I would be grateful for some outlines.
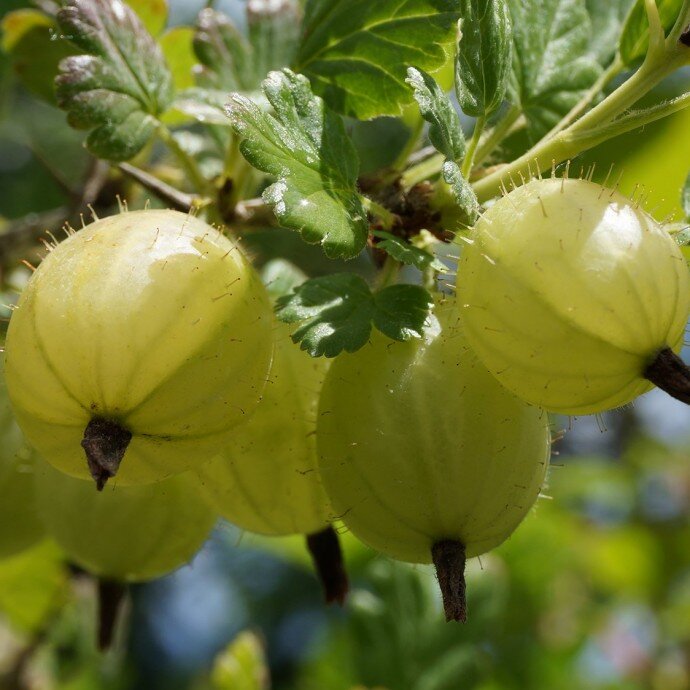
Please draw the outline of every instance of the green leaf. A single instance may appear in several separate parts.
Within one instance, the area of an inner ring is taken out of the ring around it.
[[[54,80],[58,72],[58,65],[62,59],[75,53],[75,48],[67,40],[60,38],[55,22],[48,16],[36,10],[28,9],[20,9],[6,14],[3,18],[0,27],[2,31],[2,50],[10,55],[13,70],[23,85],[36,95],[54,105],[56,101]]]
[[[258,636],[250,632],[242,632],[233,641],[217,658],[214,663],[210,680],[212,690],[266,690],[269,685],[269,671],[262,644]]]
[[[409,67],[406,81],[412,88],[422,116],[430,125],[428,135],[433,146],[447,158],[453,160],[461,160],[464,156],[466,145],[458,114],[450,100],[433,77],[417,68]]]
[[[684,186],[682,192],[682,207],[685,214],[686,219],[690,221],[690,173],[687,178]]]
[[[461,36],[459,41],[456,64],[455,85],[459,105],[465,114],[475,117],[488,117],[501,106],[506,93],[512,62],[512,42],[510,14],[506,0],[462,0],[462,19],[460,25]]]
[[[439,272],[446,272],[447,269],[444,264],[437,259],[430,253],[413,245],[406,241],[388,232],[380,230],[374,230],[372,234],[376,237],[382,240],[376,243],[376,247],[383,250],[394,259],[403,264],[414,266],[422,272],[430,268]]]
[[[374,301],[375,307],[373,321],[376,328],[390,338],[399,341],[405,341],[423,336],[425,329],[429,324],[429,313],[433,303],[433,299],[427,290],[420,286],[405,284],[401,284],[388,287],[374,294]]]
[[[287,70],[271,73],[263,84],[264,92],[275,112],[274,116],[262,111],[250,98],[233,93],[227,111],[235,130],[241,138],[240,151],[251,165],[277,178],[276,182],[264,192],[264,199],[271,204],[280,223],[285,227],[300,231],[305,242],[322,245],[326,255],[332,258],[353,258],[364,248],[368,235],[368,220],[357,190],[358,160],[353,144],[347,136],[342,119],[325,108],[323,101],[312,94],[307,78]]]
[[[302,15],[300,4],[297,0],[250,0],[247,4],[247,12],[249,39],[252,49],[255,79],[257,84],[271,71],[289,67],[295,58],[299,41]]]
[[[126,0],[127,4],[135,11],[145,27],[153,36],[157,36],[162,33],[166,26],[168,18],[168,4],[167,0]]]
[[[75,128],[92,130],[87,138],[87,147],[94,155],[114,161],[127,160],[139,152],[152,136],[157,124],[157,117],[166,110],[172,99],[172,78],[159,47],[133,11],[120,0],[69,0],[57,15],[61,29],[85,54],[66,58],[60,64],[60,75],[56,78],[58,105],[68,111],[68,122]]]
[[[621,35],[623,25],[630,10],[636,0],[608,0],[604,2],[600,0],[586,0],[587,9],[591,19],[592,29],[588,52],[605,68],[609,65],[617,52],[618,42]]]
[[[534,141],[539,139],[559,122],[580,100],[584,94],[597,80],[602,68],[588,52],[591,32],[591,23],[583,0],[509,0],[513,25],[514,56],[513,63],[513,85],[516,100],[527,118],[530,137]]]
[[[647,14],[643,0],[637,0],[626,21],[620,38],[619,49],[621,57],[625,65],[632,65],[646,55],[649,44],[649,26]],[[684,0],[656,0],[656,2],[663,27],[667,31],[671,29],[679,15]]]
[[[445,182],[449,185],[454,198],[463,216],[462,223],[468,227],[472,227],[478,218],[479,210],[479,204],[472,187],[463,175],[459,166],[454,161],[446,161],[442,168],[442,176]]]
[[[360,119],[368,119],[383,115],[400,115],[404,106],[412,102],[412,95],[405,82],[407,66],[413,65],[428,72],[438,70],[453,54],[459,16],[459,0],[314,0],[308,0],[305,13],[303,38],[296,62],[296,69],[309,77],[316,93],[322,96],[330,107],[339,112]]]
[[[342,352],[355,352],[367,343],[371,335],[372,323],[382,332],[395,340],[404,341],[414,337],[421,337],[429,317],[429,313],[433,300],[423,287],[408,285],[393,285],[373,295],[365,280],[352,273],[339,273],[316,278],[306,281],[291,294],[280,298],[277,303],[277,315],[279,319],[288,323],[304,322],[292,336],[293,341],[301,343],[301,348],[313,356],[335,357]]]
[[[198,73],[199,84],[204,87],[228,91],[249,91],[257,86],[250,45],[228,16],[211,8],[206,8],[200,12],[197,21],[196,32],[193,45],[195,54],[202,66]]]

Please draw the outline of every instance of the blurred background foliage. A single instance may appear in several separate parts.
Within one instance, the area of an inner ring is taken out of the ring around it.
[[[324,609],[300,539],[261,539],[222,523],[191,565],[157,581],[135,587],[114,649],[102,657],[94,647],[94,582],[66,565],[57,549],[48,542],[0,563],[0,688],[48,690],[427,690],[638,690],[682,690],[690,687],[690,409],[654,391],[629,408],[594,418],[554,419],[554,433],[565,432],[557,444],[548,489],[515,535],[496,551],[470,563],[468,577],[470,622],[463,626],[444,623],[433,573],[427,567],[409,567],[378,556],[346,534],[343,538],[354,590],[345,609]],[[0,51],[0,260],[5,291],[0,302],[11,303],[26,274],[13,252],[12,234],[29,224],[57,229],[93,174],[96,164],[81,147],[82,135],[66,126],[64,114],[20,84],[5,54]],[[651,192],[657,216],[679,213],[679,194],[690,157],[687,111],[588,153],[583,164],[598,163],[602,176],[613,162],[621,172],[624,192],[642,184]],[[400,121],[386,120],[352,126],[366,172],[387,163],[404,144],[408,133]],[[320,252],[299,242],[295,234],[266,229],[247,239],[260,262],[286,255],[310,275],[318,274],[326,266]],[[99,192],[99,203],[114,206],[117,192],[134,208],[146,203],[141,191],[115,178]],[[191,24],[203,2],[171,0],[168,27]],[[24,46],[36,79],[24,80],[36,94],[46,89],[41,57],[30,42]],[[242,1],[217,3],[242,25]],[[688,87],[688,73],[663,87],[669,94]],[[2,0],[0,16],[29,4],[18,0]],[[171,50],[184,74],[188,67],[184,53]],[[150,26],[162,25],[161,18],[151,11]],[[184,28],[170,46],[184,44]],[[517,139],[507,146],[525,146]]]

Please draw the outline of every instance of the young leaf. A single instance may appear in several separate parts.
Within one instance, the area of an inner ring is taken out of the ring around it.
[[[233,641],[215,660],[210,676],[211,690],[266,690],[269,685],[269,671],[261,641],[256,634],[249,632],[242,632]]]
[[[431,72],[439,69],[454,51],[460,0],[308,0],[303,24],[304,32],[295,68],[309,77],[316,93],[322,96],[330,107],[339,112],[362,120],[384,115],[400,116],[404,107],[413,100],[405,81],[407,64]]]
[[[512,61],[512,42],[510,14],[506,0],[462,0],[462,19],[460,25],[461,35],[458,47],[455,84],[459,105],[465,114],[475,117],[488,117],[501,106],[506,92]]]
[[[251,56],[251,48],[245,37],[238,30],[229,17],[211,8],[205,8],[198,14],[196,33],[193,44],[195,53],[202,66],[198,73],[200,86],[227,91],[248,91],[256,87],[257,83]]]
[[[56,80],[58,105],[68,111],[68,123],[78,129],[91,129],[86,146],[96,156],[115,161],[126,160],[134,156],[147,142],[155,130],[157,118],[168,106],[172,98],[172,79],[160,49],[133,11],[120,0],[69,0],[57,15],[61,31],[86,54],[65,58],[60,64],[60,74]]]
[[[166,26],[168,18],[169,9],[167,0],[126,0],[127,4],[135,11],[145,27],[153,36],[157,36],[162,33]]]
[[[463,175],[458,164],[452,161],[446,161],[442,168],[442,176],[445,182],[449,185],[456,202],[464,216],[464,224],[469,227],[473,226],[478,217],[479,211],[479,204],[472,187]]]
[[[461,160],[465,152],[465,140],[458,115],[450,100],[432,76],[411,66],[407,73],[407,82],[412,88],[422,116],[430,125],[428,135],[431,142],[435,148],[450,160]]]
[[[588,52],[591,29],[590,20],[583,0],[509,0],[513,26],[514,57],[513,62],[513,79],[516,99],[527,119],[531,139],[536,141],[552,128],[579,102],[585,91],[595,83],[601,72],[600,66]]]
[[[277,178],[276,182],[264,192],[264,199],[271,204],[280,223],[285,227],[300,231],[305,242],[322,244],[325,254],[332,258],[354,258],[364,246],[368,235],[367,217],[356,189],[358,159],[352,143],[346,134],[342,119],[325,108],[323,101],[312,94],[307,78],[287,70],[280,72],[271,72],[263,84],[264,92],[275,112],[273,116],[261,110],[253,101],[239,94],[233,94],[227,109],[233,127],[241,138],[240,150],[251,165]]]
[[[252,47],[255,79],[257,85],[271,70],[279,70],[292,64],[297,50],[301,23],[301,8],[298,0],[249,0],[247,4],[247,13],[249,40]]]
[[[421,336],[427,324],[433,300],[424,288],[411,285],[393,285],[373,294],[365,281],[355,274],[339,273],[308,280],[290,294],[279,299],[277,303],[277,315],[279,319],[288,323],[305,322],[292,334],[292,339],[312,356],[334,357],[344,351],[355,352],[366,344],[371,334],[372,322],[382,332],[393,339],[402,341]]]
[[[225,126],[229,126],[226,108],[228,96],[225,91],[195,87],[179,91],[172,106],[177,110],[189,116],[202,123]]]
[[[382,240],[376,243],[376,247],[383,250],[393,258],[403,264],[413,266],[423,272],[429,268],[439,272],[446,272],[447,270],[444,264],[427,251],[423,250],[388,232],[380,230],[374,230],[373,235]]]
[[[631,65],[645,56],[649,45],[649,25],[644,0],[638,0],[626,20],[620,40],[619,49],[621,57],[625,65]],[[670,30],[678,17],[684,0],[656,0],[660,18],[663,26],[666,31]]]

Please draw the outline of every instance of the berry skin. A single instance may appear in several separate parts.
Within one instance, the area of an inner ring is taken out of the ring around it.
[[[201,220],[175,211],[138,211],[102,219],[81,230],[56,247],[34,273],[11,319],[6,344],[7,385],[17,419],[28,440],[49,462],[70,475],[83,478],[94,477],[100,489],[117,472],[119,485],[155,482],[188,469],[211,456],[232,437],[232,430],[249,416],[259,402],[272,357],[270,304],[264,289],[239,247]]]
[[[168,573],[190,561],[207,538],[217,518],[200,495],[191,475],[182,474],[154,484],[126,487],[108,486],[101,492],[94,491],[92,482],[71,477],[40,460],[36,472],[36,490],[38,510],[48,533],[59,545],[70,559],[94,575],[108,581],[131,582],[146,581]]]
[[[334,361],[326,377],[320,399],[317,438],[322,478],[335,511],[350,530],[365,543],[395,559],[416,563],[436,562],[449,619],[464,620],[464,559],[482,554],[503,542],[521,522],[539,495],[551,452],[548,420],[544,412],[521,401],[501,387],[476,358],[462,334],[456,305],[453,300],[437,308],[438,324],[421,339],[398,344],[376,334],[369,345],[353,354],[343,354]]]
[[[690,307],[690,282],[685,261],[666,229],[622,195],[585,180],[534,180],[497,201],[476,225],[471,244],[463,247],[457,282],[457,293],[468,340],[486,367],[505,387],[528,402],[563,414],[588,414],[624,405],[657,384],[683,400],[683,367],[674,353],[680,350]],[[675,382],[662,369],[676,368]]]
[[[276,343],[273,364],[263,399],[251,419],[233,434],[232,441],[222,454],[202,466],[198,471],[201,488],[214,510],[230,522],[245,530],[269,536],[305,534],[324,588],[326,600],[343,602],[347,591],[347,583],[337,538],[329,523],[332,511],[318,472],[315,431],[319,392],[330,361],[324,358],[312,358],[290,341],[290,326],[281,323],[276,330]]]

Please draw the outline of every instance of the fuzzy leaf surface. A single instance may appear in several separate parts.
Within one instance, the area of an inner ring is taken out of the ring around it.
[[[461,36],[458,46],[455,85],[459,104],[464,113],[474,117],[489,116],[500,107],[505,96],[512,64],[512,35],[510,14],[506,0],[462,0]]]
[[[601,67],[589,52],[589,43],[592,29],[584,0],[509,0],[513,27],[514,56],[513,61],[513,87],[516,102],[520,105],[527,119],[531,140],[536,141],[558,123],[579,101],[583,95],[597,80],[601,72]]]
[[[608,0],[604,3],[600,0],[585,0],[592,26],[592,35],[590,41],[589,53],[604,67],[608,66],[616,54],[619,39],[621,35],[622,28],[630,11],[636,0]]]
[[[442,176],[444,180],[449,186],[457,204],[464,216],[464,224],[470,227],[476,222],[479,212],[479,203],[472,187],[463,175],[458,164],[452,161],[447,161],[443,164],[442,171]]]
[[[433,77],[425,72],[413,67],[409,67],[406,81],[412,87],[414,96],[423,119],[429,123],[428,135],[433,146],[447,158],[453,160],[460,160],[464,156],[466,145],[459,117],[452,103]]]
[[[308,76],[316,92],[337,112],[363,120],[385,115],[399,116],[404,106],[412,102],[412,95],[405,82],[407,66],[412,65],[429,72],[439,69],[453,53],[461,0],[327,0],[308,0],[305,11],[302,40],[296,61],[296,70]]]
[[[87,147],[96,156],[114,161],[127,160],[140,151],[153,134],[159,115],[166,110],[172,99],[172,78],[159,47],[131,8],[119,0],[69,0],[57,15],[60,29],[84,53],[62,60],[56,86],[58,105],[68,112],[68,121],[74,128],[91,130],[87,138]]]
[[[414,337],[421,337],[428,322],[429,313],[433,300],[424,288],[411,285],[393,285],[373,294],[366,282],[356,274],[340,273],[316,278],[306,281],[291,294],[279,299],[277,305],[277,317],[288,323],[302,322],[291,338],[312,356],[334,357],[343,352],[355,352],[367,343],[371,334],[372,323],[382,332],[395,340],[404,341]]]
[[[341,118],[327,109],[321,99],[312,94],[308,79],[287,69],[281,72],[271,72],[263,84],[264,92],[274,111],[273,115],[262,110],[255,102],[240,94],[233,94],[226,110],[233,127],[241,139],[240,150],[250,164],[278,180],[264,192],[264,200],[271,205],[280,223],[285,227],[299,231],[306,242],[321,245],[330,258],[353,258],[363,249],[368,235],[367,216],[356,188],[359,163],[353,144],[347,135]]]

